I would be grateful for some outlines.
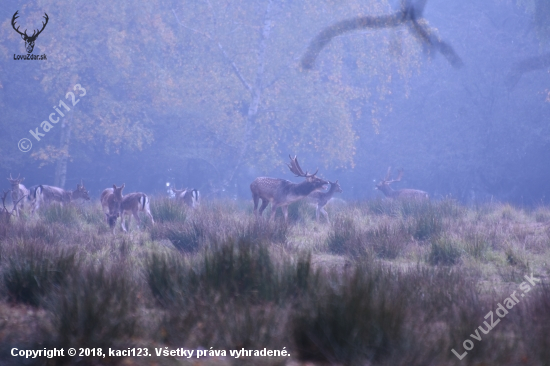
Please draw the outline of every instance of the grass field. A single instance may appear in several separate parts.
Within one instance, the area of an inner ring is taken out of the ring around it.
[[[328,208],[331,224],[314,222],[314,210],[304,202],[290,206],[288,226],[282,223],[279,214],[275,223],[255,222],[251,202],[220,201],[204,203],[196,210],[189,210],[166,198],[151,198],[151,210],[156,224],[143,220],[139,231],[133,221],[128,234],[121,231],[119,223],[114,235],[106,224],[99,204],[44,208],[35,218],[27,214],[0,225],[0,360],[0,364],[51,365],[71,364],[178,365],[550,365],[550,289],[548,282],[550,255],[550,208],[519,209],[506,204],[487,204],[472,209],[449,200],[437,202],[394,202],[382,200],[335,205]],[[126,349],[148,350],[154,356],[136,357],[66,356],[67,348]],[[54,349],[65,348],[65,357],[27,359],[10,355],[14,348],[25,350]],[[230,350],[261,350],[265,349],[288,352],[278,357],[230,356]],[[157,350],[195,350],[193,356],[156,356]],[[206,357],[195,357],[198,350]]]

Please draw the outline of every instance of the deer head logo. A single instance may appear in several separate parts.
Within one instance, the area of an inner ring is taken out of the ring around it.
[[[12,16],[12,21],[11,23],[14,30],[21,35],[21,38],[25,41],[25,45],[26,49],[29,54],[33,52],[35,42],[38,36],[44,29],[48,22],[49,18],[45,12],[45,22],[42,22],[43,26],[39,31],[35,30],[31,36],[26,35],[27,30],[23,33],[19,31],[19,25],[16,29],[16,20],[19,16],[18,15],[18,11]]]

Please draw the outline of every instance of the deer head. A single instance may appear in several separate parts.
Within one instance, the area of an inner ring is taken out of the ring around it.
[[[18,177],[14,179],[10,172],[10,178],[7,178],[7,179],[10,183],[12,185],[12,189],[14,189],[16,186],[18,189],[18,185],[26,178],[20,178],[20,174],[19,173]]]
[[[79,184],[77,184],[77,188],[76,190],[72,192],[72,198],[75,199],[81,198],[87,201],[90,200],[89,192],[88,192],[83,183],[83,181],[81,178],[81,183]]]
[[[21,35],[21,38],[25,41],[25,45],[26,49],[29,54],[33,52],[35,42],[38,36],[44,29],[48,22],[49,18],[45,12],[45,22],[42,22],[43,26],[41,30],[35,30],[31,36],[27,35],[27,29],[23,33],[19,31],[19,25],[16,29],[16,20],[19,16],[18,15],[18,10],[13,16],[11,23],[14,30]]]

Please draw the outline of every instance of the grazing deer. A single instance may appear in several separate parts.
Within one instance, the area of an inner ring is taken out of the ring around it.
[[[381,182],[377,184],[376,188],[380,190],[385,196],[389,198],[393,198],[409,200],[420,200],[429,199],[428,193],[424,191],[412,189],[407,189],[393,190],[390,186],[391,183],[401,181],[403,174],[403,170],[399,170],[398,178],[394,180],[390,180],[391,171],[391,167],[389,167],[385,178]]]
[[[116,219],[120,216],[120,204],[123,198],[122,194],[125,184],[123,184],[118,188],[113,183],[113,188],[108,188],[104,190],[101,194],[100,199],[102,207],[106,216],[106,220],[110,227],[114,229],[116,223]]]
[[[193,188],[194,189],[190,189],[184,188],[186,189],[179,190],[172,188],[172,191],[175,195],[177,200],[183,201],[186,205],[192,208],[196,208],[199,204],[200,195],[198,190]]]
[[[3,191],[3,195],[1,199],[2,201],[2,206],[3,206],[0,210],[0,224],[8,224],[10,221],[12,215],[14,215],[18,203],[26,197],[22,196],[19,200],[14,202],[13,206],[14,206],[12,210],[10,211],[6,208],[5,203],[5,201],[7,197],[9,191]]]
[[[120,207],[121,225],[122,229],[126,232],[127,230],[124,223],[124,214],[133,215],[136,221],[136,224],[139,230],[139,220],[138,211],[145,212],[154,224],[154,220],[151,214],[149,204],[149,199],[146,194],[139,192],[135,193],[131,193],[123,197],[119,207]]]
[[[269,203],[271,203],[271,213],[270,220],[274,217],[278,207],[281,207],[284,215],[285,222],[287,221],[288,213],[288,205],[307,196],[312,192],[325,186],[328,182],[316,176],[318,170],[312,174],[304,173],[300,167],[296,156],[293,158],[289,155],[291,162],[288,164],[289,170],[297,176],[306,178],[306,180],[297,184],[284,179],[265,177],[258,177],[250,185],[254,203],[254,213],[256,217],[261,217],[263,212]],[[258,215],[258,207],[259,199],[263,200]]]
[[[82,199],[87,201],[90,200],[89,193],[84,186],[82,180],[81,182],[74,191],[67,191],[59,187],[44,185],[40,185],[30,192],[29,196],[31,200],[35,202],[34,205],[33,212],[38,209],[42,201],[46,206],[55,202],[61,205],[78,199]]]
[[[29,190],[21,183],[26,178],[19,178],[20,174],[15,180],[10,173],[10,178],[7,178],[11,185],[11,190],[12,202],[17,202],[16,207],[16,216],[19,217],[19,211],[24,209],[24,203],[25,201],[21,199],[27,197],[29,194]]]
[[[316,221],[319,221],[319,213],[322,213],[326,219],[329,224],[330,222],[328,216],[328,214],[324,208],[331,199],[334,194],[343,192],[339,184],[337,179],[334,183],[329,181],[330,185],[330,189],[326,192],[320,191],[314,191],[308,195],[307,200],[317,205],[316,210]]]

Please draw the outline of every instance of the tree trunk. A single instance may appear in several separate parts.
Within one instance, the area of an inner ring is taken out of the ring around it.
[[[69,120],[73,114],[62,120],[61,130],[60,147],[61,155],[58,159],[56,164],[54,180],[54,186],[56,186],[64,189],[66,181],[67,170],[67,166],[69,155],[69,146],[71,134],[71,121]]]

